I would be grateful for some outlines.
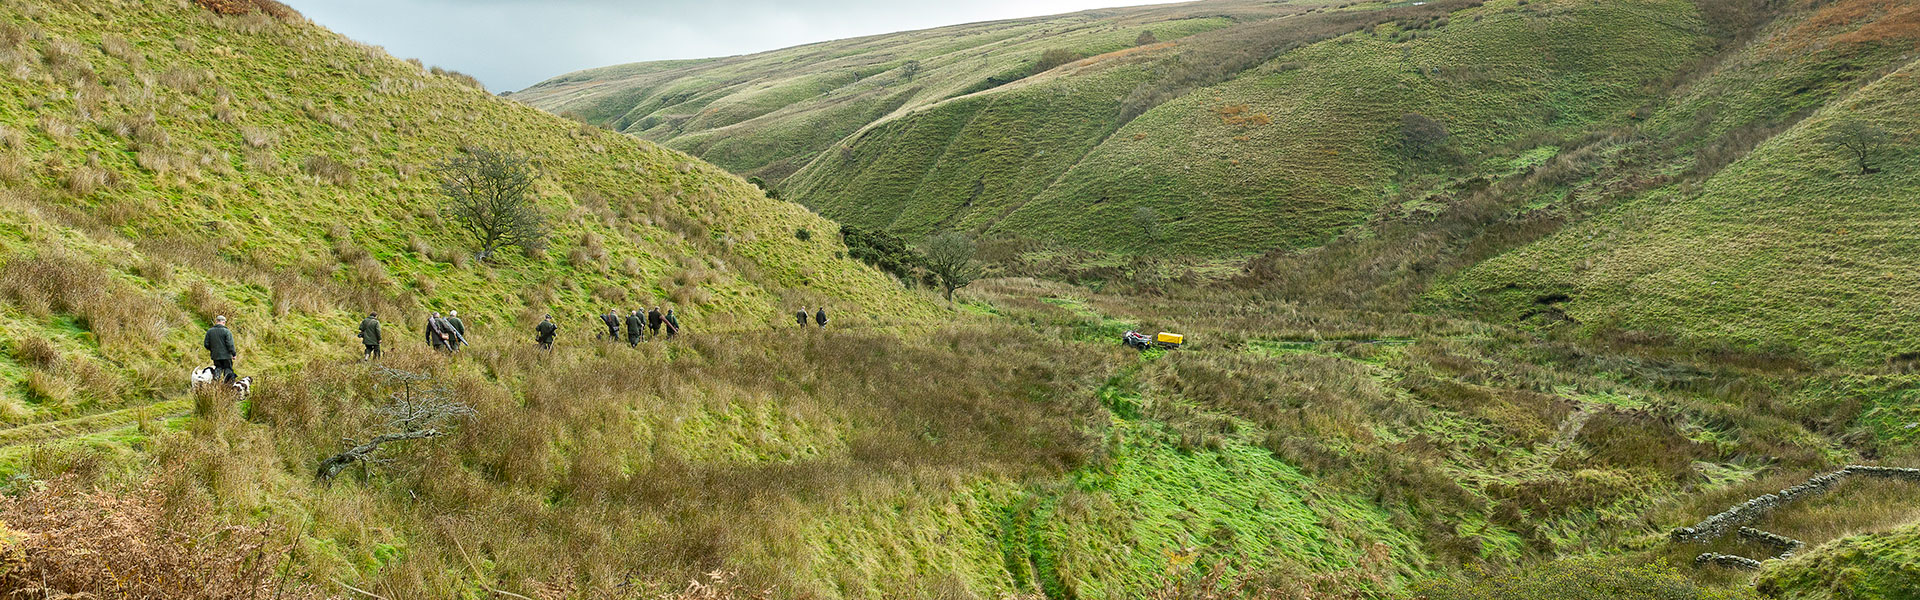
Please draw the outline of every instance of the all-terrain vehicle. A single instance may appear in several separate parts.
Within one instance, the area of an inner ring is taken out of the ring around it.
[[[1127,331],[1123,336],[1123,344],[1143,351],[1152,348],[1157,348],[1171,350],[1181,348],[1184,342],[1184,336],[1180,334],[1161,332],[1155,336],[1151,337],[1136,331]]]

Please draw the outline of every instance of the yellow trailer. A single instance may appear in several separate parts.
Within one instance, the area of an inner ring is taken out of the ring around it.
[[[1184,335],[1180,334],[1165,332],[1161,332],[1157,334],[1155,341],[1158,347],[1169,349],[1176,349],[1181,347],[1184,342]]]

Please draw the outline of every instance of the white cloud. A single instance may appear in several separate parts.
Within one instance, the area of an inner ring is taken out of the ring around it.
[[[1042,15],[1142,3],[1138,0],[420,0],[284,0],[316,22],[362,42],[385,46],[391,53],[475,75],[494,90],[521,89],[546,78],[579,69],[640,61],[744,54],[827,40],[988,20]]]

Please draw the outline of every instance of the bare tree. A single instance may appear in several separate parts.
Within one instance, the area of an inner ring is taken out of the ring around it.
[[[1876,174],[1880,170],[1872,166],[1872,159],[1891,144],[1893,136],[1887,129],[1860,119],[1850,117],[1837,122],[1828,129],[1825,138],[1828,143],[1839,147],[1851,154],[1856,161],[1862,175]]]
[[[975,258],[978,249],[971,238],[961,232],[946,232],[929,237],[922,245],[922,250],[928,269],[939,277],[947,299],[951,300],[954,292],[979,278],[983,273],[983,268]]]
[[[323,482],[330,481],[346,468],[357,463],[380,463],[386,460],[373,456],[386,444],[439,437],[446,433],[445,428],[478,414],[473,408],[454,399],[452,391],[441,384],[431,375],[375,365],[374,374],[381,388],[390,390],[387,404],[377,409],[376,413],[382,421],[373,427],[374,432],[363,442],[349,438],[342,440],[346,449],[322,461],[316,471],[317,478]]]
[[[1150,242],[1158,241],[1161,230],[1161,220],[1159,214],[1153,207],[1143,205],[1136,208],[1133,215],[1135,223]]]
[[[484,148],[474,148],[436,165],[435,172],[441,177],[441,190],[445,200],[441,212],[461,225],[474,239],[478,247],[476,259],[485,263],[499,248],[515,244],[530,254],[544,248],[546,232],[545,219],[535,202],[532,191],[537,175],[530,159],[521,155]]]

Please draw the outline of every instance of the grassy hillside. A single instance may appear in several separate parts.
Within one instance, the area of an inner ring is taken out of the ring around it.
[[[1753,581],[1798,593],[1894,594],[1916,497],[1906,481],[1866,481],[1775,513],[1756,525],[1824,548],[1751,577],[1683,565],[1704,550],[1762,556],[1749,542],[1671,543],[1666,532],[1841,464],[1918,465],[1920,374],[1877,358],[1904,325],[1883,312],[1899,275],[1817,304],[1836,278],[1901,267],[1893,241],[1830,246],[1799,263],[1766,244],[1811,244],[1824,218],[1887,241],[1911,166],[1899,146],[1870,177],[1832,178],[1845,161],[1815,140],[1844,113],[1906,131],[1911,39],[1893,35],[1904,5],[1854,0],[1769,10],[1730,34],[1710,6],[1659,0],[1317,5],[1197,4],[990,24],[807,47],[821,59],[883,67],[904,56],[971,56],[1013,72],[1063,38],[1105,54],[973,93],[980,71],[927,62],[908,87],[902,72],[851,135],[861,189],[989,190],[963,211],[916,191],[858,216],[909,229],[1035,227],[1096,247],[1128,250],[1125,231],[1093,244],[1104,210],[1055,203],[1053,180],[1101,188],[1157,163],[1199,169],[1235,143],[1326,144],[1342,135],[1363,150],[1297,164],[1280,151],[1244,161],[1369,188],[1328,187],[1320,206],[1272,227],[1244,212],[1182,251],[1229,254],[1346,232],[1316,251],[1274,251],[1237,284],[1118,294],[1022,278],[980,281],[944,305],[844,256],[831,223],[687,155],[498,99],[285,14],[214,15],[197,2],[0,0],[0,420],[0,592],[86,591],[97,597],[179,598],[184,577],[234,577],[256,597],[509,598],[809,597],[814,598],[1446,597],[1557,598],[1598,589],[1622,598],[1743,597]],[[479,264],[435,207],[433,164],[473,143],[536,156],[541,204],[556,225],[549,248]],[[673,89],[628,124],[718,131],[810,106],[788,98],[842,88],[832,77],[748,90],[689,80],[704,69],[737,83],[776,55],[614,68],[548,87],[600,99],[602,76]],[[370,308],[387,316],[391,352],[380,365],[414,372],[470,410],[325,482],[314,476],[323,458],[401,426],[386,373],[358,360],[352,325]],[[244,372],[260,378],[249,399],[184,389],[202,327],[215,314],[235,315]],[[593,340],[589,313],[641,304],[678,304],[690,334],[633,348]],[[1453,142],[1410,164],[1386,148],[1408,109],[1448,121]],[[424,310],[466,315],[474,345],[450,357],[411,342]],[[1706,344],[1726,330],[1844,359],[1827,361]],[[1133,352],[1115,341],[1128,330],[1186,332],[1184,350]],[[1188,140],[1150,165],[1124,152],[1137,133]],[[785,314],[803,302],[837,315],[830,330],[793,331]],[[550,310],[566,328],[554,353],[535,350],[527,329]],[[1673,252],[1710,225],[1746,240],[1723,251]],[[1168,65],[1235,55],[1242,69],[1182,75]],[[1772,287],[1743,296],[1702,296],[1701,279]],[[1837,340],[1797,333],[1826,319],[1857,327]],[[1172,198],[1138,187],[1185,240]],[[1827,204],[1794,203],[1776,190],[1816,190]],[[1618,322],[1591,317],[1614,305],[1645,309]],[[1226,195],[1236,186],[1194,179],[1179,185]],[[895,57],[860,52],[882,42],[912,46]],[[788,181],[833,181],[819,162]],[[1713,304],[1756,320],[1690,312]],[[1144,28],[1163,41],[1128,51]]]
[[[1738,135],[1765,140],[1720,169],[1709,146],[1694,152],[1669,172],[1706,171],[1707,177],[1654,180],[1643,193],[1544,239],[1480,264],[1434,292],[1433,301],[1519,318],[1551,303],[1577,328],[1593,332],[1639,331],[1672,338],[1684,345],[1773,353],[1863,364],[1906,359],[1917,324],[1911,315],[1910,246],[1902,232],[1912,227],[1906,199],[1920,192],[1913,150],[1917,123],[1908,107],[1919,97],[1911,51],[1920,31],[1911,25],[1915,7],[1868,2],[1830,3],[1800,20],[1779,24],[1766,38],[1698,82],[1671,109],[1648,121],[1649,134],[1677,139]],[[1877,173],[1863,174],[1844,149],[1830,141],[1830,131],[1849,120],[1888,130],[1885,145],[1873,153]]]
[[[1302,12],[1304,8],[1237,0],[1200,6],[1169,6],[1103,10],[1049,17],[992,22],[821,43],[754,55],[695,61],[672,61],[614,66],[563,75],[513,94],[514,98],[548,110],[665,143],[737,172],[782,179],[845,137],[882,118],[1024,77],[1048,49],[1088,56],[1131,48],[1146,31],[1162,42],[1225,27],[1238,20],[1261,19]]]
[[[1318,245],[1432,174],[1453,172],[1453,156],[1498,158],[1507,143],[1533,137],[1613,126],[1659,89],[1659,84],[1710,49],[1711,33],[1688,2],[1461,2],[1420,3],[1288,3],[1252,13],[1229,1],[1056,18],[1078,23],[1098,16],[1099,41],[1082,29],[1053,27],[1033,34],[1011,56],[1035,61],[1040,49],[1059,48],[1090,58],[997,87],[879,94],[858,105],[840,89],[788,82],[821,82],[845,69],[820,55],[828,46],[937,64],[898,45],[953,35],[948,29],[825,44],[693,65],[632,65],[562,76],[515,97],[687,149],[727,167],[784,182],[791,196],[839,220],[917,235],[950,228],[1118,252],[1227,256]],[[1145,15],[1197,15],[1216,10],[1234,15],[1174,40],[1165,24],[1152,27],[1160,43],[1128,48],[1123,42]],[[1399,133],[1408,112],[1428,116],[1453,132],[1444,156],[1408,156]],[[654,112],[682,99],[705,108],[682,127],[649,120],[634,124],[594,110],[614,103]],[[1025,73],[1000,62],[942,61],[927,87]],[[788,91],[752,121],[702,127],[735,103],[753,104],[774,91]],[[837,75],[841,86],[883,78]],[[737,73],[735,62],[778,66]],[[775,155],[747,156],[729,148],[746,148]],[[997,47],[982,57],[1007,57]]]
[[[175,396],[183,367],[200,362],[199,331],[215,313],[233,315],[251,374],[354,352],[353,326],[366,310],[381,309],[398,344],[420,325],[427,310],[460,309],[485,336],[521,339],[547,310],[576,333],[604,308],[675,303],[703,331],[764,327],[799,302],[838,304],[857,314],[911,314],[919,304],[880,274],[835,256],[841,249],[827,236],[798,241],[794,230],[832,231],[833,225],[792,204],[768,200],[734,177],[682,155],[507,103],[308,25],[283,23],[260,14],[222,18],[169,2],[122,2],[100,10],[114,16],[16,1],[0,32],[0,56],[9,75],[0,84],[0,171],[5,183],[0,232],[8,302],[0,320],[11,350],[0,362],[6,421],[18,425],[129,408],[157,392]],[[554,226],[551,245],[530,257],[508,252],[498,264],[474,264],[459,229],[437,214],[438,191],[428,169],[466,143],[493,145],[534,156],[543,172],[537,193]],[[82,395],[63,391],[81,379],[111,393]]]
[[[990,233],[1039,237],[1075,246],[1143,253],[1216,254],[1317,246],[1348,225],[1360,222],[1404,187],[1421,186],[1420,175],[1448,169],[1409,155],[1402,147],[1403,116],[1414,112],[1444,124],[1451,134],[1451,152],[1505,162],[1502,146],[1532,136],[1600,128],[1624,120],[1626,111],[1647,99],[1652,85],[1707,49],[1704,28],[1688,2],[1491,2],[1433,21],[1395,22],[1290,52],[1219,85],[1198,90],[1162,105],[1127,124],[1042,192],[992,226]],[[1159,220],[1156,232],[1144,232],[1136,216],[1143,208]]]
[[[1791,597],[1812,600],[1853,597],[1901,598],[1920,595],[1920,555],[1914,554],[1920,543],[1920,528],[1909,526],[1894,530],[1845,538],[1813,549],[1804,555],[1774,566],[1761,576],[1758,588],[1764,593],[1777,597]]]

